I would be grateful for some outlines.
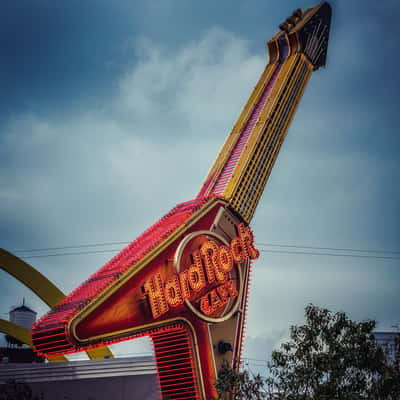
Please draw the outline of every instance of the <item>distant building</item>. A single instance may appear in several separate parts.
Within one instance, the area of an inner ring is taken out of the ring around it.
[[[37,313],[33,310],[25,305],[25,298],[22,304],[23,305],[12,308],[9,313],[9,320],[15,324],[16,324],[30,330],[33,324],[36,320]]]
[[[22,386],[25,385],[29,387],[33,395],[44,400],[68,399],[79,400],[108,400],[112,399],[125,400],[160,400],[155,362],[153,357],[132,357],[130,358],[119,358],[104,360],[91,360],[56,363],[28,364],[0,364],[0,393],[6,393],[13,390],[13,385],[18,384]],[[9,383],[11,380],[14,384]]]
[[[36,354],[29,346],[22,343],[20,341],[9,335],[4,335],[7,343],[7,347],[0,347],[0,362],[5,363],[21,363],[44,362],[44,358]],[[37,314],[34,310],[25,305],[25,300],[23,300],[22,305],[14,307],[9,311],[9,318],[10,322],[27,329],[30,330],[33,323],[35,322]]]
[[[400,344],[399,339],[400,341],[400,331],[397,329],[392,329],[394,330],[376,331],[374,332],[374,336],[376,341],[378,345],[382,347],[386,354],[390,363],[394,363],[396,355],[396,349]]]

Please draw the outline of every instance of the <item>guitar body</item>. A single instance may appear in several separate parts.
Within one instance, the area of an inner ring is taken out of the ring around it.
[[[38,353],[55,356],[142,336],[150,336],[153,340],[161,391],[178,399],[187,396],[210,398],[217,395],[214,387],[203,382],[216,382],[217,372],[225,359],[231,365],[239,366],[251,260],[258,257],[251,231],[231,209],[225,200],[215,197],[180,204],[129,245],[52,310],[45,320],[36,324],[33,336],[33,345]],[[101,281],[108,282],[102,290],[97,286]],[[54,327],[54,320],[63,322]],[[47,335],[50,328],[54,334]],[[90,300],[85,300],[91,292]]]

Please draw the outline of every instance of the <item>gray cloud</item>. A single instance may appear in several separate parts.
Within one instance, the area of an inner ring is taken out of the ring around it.
[[[100,105],[58,115],[15,111],[3,125],[0,140],[0,211],[2,247],[12,249],[46,247],[74,244],[132,240],[174,204],[193,198],[267,60],[252,50],[253,44],[221,28],[214,28],[174,49],[147,38],[135,40],[135,58],[116,79],[115,91]],[[368,86],[377,67],[365,64],[371,57],[360,33],[341,13],[333,29],[328,68],[314,74],[272,174],[253,222],[257,241],[264,243],[307,244],[324,246],[397,249],[400,235],[397,221],[399,213],[399,192],[395,184],[400,178],[393,118],[386,108],[355,88]],[[257,348],[264,347],[267,353],[282,341],[290,325],[302,322],[304,307],[309,301],[335,310],[343,309],[356,319],[375,318],[385,325],[398,321],[399,279],[398,260],[355,259],[262,253],[262,258],[255,265],[250,300],[247,357],[255,356]],[[111,257],[111,254],[26,259],[68,293]],[[47,308],[25,289],[2,273],[0,299],[6,309],[24,295],[41,314]],[[381,31],[381,20],[371,23],[370,36]],[[379,78],[374,87],[379,88],[393,76]]]
[[[249,87],[262,68],[263,60],[249,53],[246,42],[223,30],[211,29],[202,39],[167,56],[159,45],[143,40],[138,43],[138,62],[120,78],[118,92],[104,108],[85,110],[60,119],[50,118],[35,114],[15,114],[3,128],[0,150],[7,167],[1,170],[0,214],[6,230],[2,232],[2,246],[11,250],[126,240],[132,240],[171,207],[177,203],[194,197],[218,148],[238,111]],[[102,265],[113,253],[92,256],[39,258],[27,259],[67,293]],[[3,304],[14,304],[24,294],[41,314],[47,308],[17,284],[16,290],[2,292]],[[232,64],[238,68],[228,70]],[[210,90],[214,94],[207,99]],[[243,71],[239,80],[238,71]]]

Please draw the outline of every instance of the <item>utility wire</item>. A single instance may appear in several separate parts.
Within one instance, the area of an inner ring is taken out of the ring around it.
[[[268,361],[265,359],[258,359],[247,357],[243,357],[243,361],[244,360],[259,361],[267,363]]]
[[[283,247],[292,248],[306,249],[323,250],[345,251],[357,252],[376,253],[381,253],[400,254],[400,251],[380,250],[363,249],[343,248],[324,247],[310,246],[291,245],[279,244],[255,243],[259,246]]]
[[[242,360],[248,363],[257,364],[261,362],[262,363],[266,364],[269,362],[265,359],[258,359],[243,357]]]
[[[355,258],[381,259],[387,259],[400,260],[400,257],[392,256],[377,256],[373,255],[351,254],[329,253],[318,252],[320,253],[312,252],[291,251],[279,250],[269,250],[261,249],[260,252],[270,253],[303,255],[322,256],[344,257]],[[121,249],[111,249],[109,250],[103,250],[87,251],[75,252],[61,253],[51,254],[33,255],[29,255],[24,257],[25,259],[38,258],[56,257],[74,255],[81,255],[96,254],[112,252],[117,252]]]
[[[102,243],[86,244],[71,246],[54,247],[44,248],[29,249],[19,250],[14,250],[13,252],[17,253],[30,252],[37,252],[46,251],[59,250],[70,249],[81,248],[98,247],[112,245],[113,245],[127,244],[131,242],[120,241],[122,242],[108,242]]]
[[[280,244],[256,243],[257,246],[279,247],[288,248],[319,250],[344,251],[356,252],[365,253],[375,253],[400,254],[400,251],[385,250],[365,249],[344,248],[324,247],[312,246],[294,245]],[[96,247],[108,246],[115,245],[124,245],[132,242],[126,241],[120,241],[118,242],[109,242],[88,244],[84,244],[72,246],[51,247],[45,248],[24,249],[20,250],[13,250],[13,252],[18,253],[25,253],[47,251],[59,250],[74,249]],[[109,251],[115,251],[113,250],[106,250]],[[272,252],[272,250],[267,250]]]
[[[52,254],[36,255],[29,255],[24,257],[24,259],[37,258],[57,257],[60,256],[79,255],[96,254],[112,252],[118,252],[121,250],[119,249],[108,249],[110,250],[106,250],[86,251],[77,252],[61,253]]]
[[[260,252],[272,253],[287,254],[307,255],[318,256],[329,256],[340,257],[361,258],[382,259],[396,259],[400,260],[400,257],[390,256],[377,256],[371,255],[351,254],[329,253],[318,253],[312,252],[290,251],[269,250],[265,250],[261,249]]]

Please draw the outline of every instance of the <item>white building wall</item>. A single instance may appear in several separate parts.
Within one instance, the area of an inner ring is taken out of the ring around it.
[[[395,361],[396,351],[396,339],[400,337],[400,332],[394,331],[389,331],[381,332],[377,331],[379,332],[374,332],[374,336],[377,343],[377,344],[381,346],[387,355],[388,357],[389,362],[393,363]]]
[[[28,364],[0,364],[0,393],[2,389],[1,386],[11,379],[29,385],[34,395],[44,400],[160,400],[155,363],[152,357],[134,357],[94,361],[80,361],[60,363]]]

